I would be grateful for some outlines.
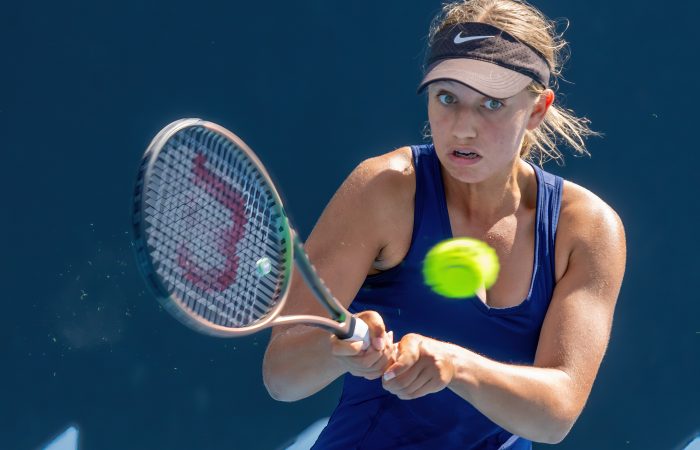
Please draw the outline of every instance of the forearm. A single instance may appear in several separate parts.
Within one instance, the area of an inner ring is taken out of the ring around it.
[[[282,401],[294,401],[305,398],[319,391],[343,374],[344,370],[331,353],[329,336],[327,332],[323,330],[304,326],[295,326],[275,335],[268,346],[263,363],[263,377],[266,388],[274,399]]]
[[[455,370],[454,376],[448,387],[458,395],[468,401],[491,420],[512,433],[537,442],[554,443],[560,442],[566,435],[580,412],[580,407],[571,403],[573,388],[571,378],[563,371],[558,369],[511,365],[493,361],[463,348],[453,346]]]

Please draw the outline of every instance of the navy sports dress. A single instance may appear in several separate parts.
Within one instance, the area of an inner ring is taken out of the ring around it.
[[[533,363],[541,327],[552,295],[554,284],[554,241],[561,200],[562,179],[546,172],[533,165],[538,181],[534,269],[528,297],[518,306],[497,309],[490,307],[477,298],[458,301],[442,298],[424,285],[421,269],[422,261],[429,248],[438,242],[452,236],[441,175],[441,167],[432,144],[412,147],[416,178],[415,213],[412,239],[409,251],[400,265],[379,274],[368,276],[350,308],[351,312],[374,310],[381,314],[388,330],[393,330],[396,343],[406,333],[416,333],[459,345],[497,361],[529,365]],[[384,390],[379,379],[372,381],[346,374],[341,398],[326,427],[312,449],[465,449],[531,449],[531,442],[513,435],[492,422],[464,400],[448,389],[413,400],[404,401]]]

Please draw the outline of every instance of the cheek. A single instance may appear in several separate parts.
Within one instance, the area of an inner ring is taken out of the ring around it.
[[[437,108],[428,107],[428,120],[430,124],[431,133],[435,139],[439,140],[442,135],[445,134],[448,127],[448,117],[443,113],[442,115]]]
[[[515,119],[514,121],[517,125],[512,131],[514,143],[519,147],[525,134],[527,130],[527,116],[523,115]]]
[[[502,145],[510,147],[519,147],[521,141],[526,129],[526,117],[522,113],[504,118],[493,126],[498,129],[492,133],[493,138],[499,142]],[[503,124],[509,124],[505,128]]]
[[[428,106],[428,117],[430,122],[432,123],[436,123],[442,120],[440,116],[440,112],[436,105],[431,101]]]

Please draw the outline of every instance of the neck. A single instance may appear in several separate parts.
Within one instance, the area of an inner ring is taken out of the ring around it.
[[[488,179],[478,183],[465,183],[454,178],[443,170],[443,183],[445,187],[446,200],[450,210],[458,214],[468,223],[475,227],[487,229],[505,217],[514,215],[520,207],[523,197],[526,196],[528,185],[531,179],[527,175],[531,169],[528,164],[517,157],[511,166],[505,171],[494,175]]]

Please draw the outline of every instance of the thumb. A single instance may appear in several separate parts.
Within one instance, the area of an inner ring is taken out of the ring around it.
[[[383,376],[384,381],[389,381],[412,367],[416,362],[418,358],[418,342],[414,340],[404,338],[399,343],[395,344],[395,361],[386,370]]]
[[[357,317],[364,321],[368,325],[371,344],[375,350],[380,351],[385,347],[385,333],[386,335],[385,325],[381,316],[376,311],[364,311],[356,315]]]

